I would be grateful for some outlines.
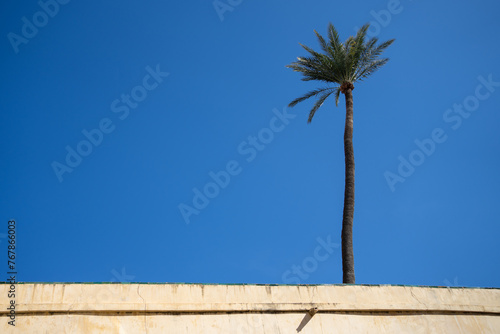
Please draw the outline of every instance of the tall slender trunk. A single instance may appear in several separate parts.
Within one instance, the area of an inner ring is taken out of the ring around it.
[[[345,184],[344,205],[342,225],[342,233],[341,237],[342,251],[343,283],[352,284],[356,283],[355,282],[353,248],[352,234],[353,224],[355,190],[354,186],[355,178],[354,149],[353,151],[353,104],[352,89],[345,89],[346,110],[346,114],[344,140],[345,162]]]

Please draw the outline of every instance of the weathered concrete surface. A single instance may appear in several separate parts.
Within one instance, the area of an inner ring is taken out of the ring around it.
[[[183,333],[389,333],[500,333],[500,289],[450,288],[400,286],[384,286],[302,285],[298,286],[278,285],[213,285],[191,284],[34,284],[24,283],[16,285],[16,328],[8,325],[8,284],[0,284],[0,333]],[[312,318],[307,311],[315,307],[319,310]]]

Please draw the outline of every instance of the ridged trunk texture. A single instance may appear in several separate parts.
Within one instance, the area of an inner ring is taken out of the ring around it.
[[[344,93],[346,101],[346,114],[344,138],[345,166],[345,187],[341,242],[342,246],[342,257],[343,279],[343,283],[350,284],[355,284],[353,247],[353,237],[352,233],[353,229],[354,202],[355,198],[355,169],[353,143],[353,104],[352,89],[346,89]]]

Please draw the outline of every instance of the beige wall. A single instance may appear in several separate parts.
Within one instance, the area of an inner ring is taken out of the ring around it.
[[[500,289],[442,288],[399,286],[361,286],[323,285],[315,286],[162,284],[17,284],[16,328],[8,325],[8,284],[0,284],[0,333],[194,333],[329,333],[500,333]],[[318,312],[311,317],[307,310],[318,307]]]

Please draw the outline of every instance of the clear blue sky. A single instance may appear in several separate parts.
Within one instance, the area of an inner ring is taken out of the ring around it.
[[[356,283],[429,285],[500,286],[500,212],[499,197],[500,45],[498,41],[500,4],[494,0],[475,2],[389,0],[345,2],[319,1],[218,1],[218,12],[212,1],[47,1],[6,1],[0,5],[1,51],[0,146],[1,263],[6,263],[7,220],[17,219],[19,281],[107,281],[245,283],[342,283],[340,240],[344,185],[343,135],[345,103],[326,102],[310,125],[306,123],[311,101],[286,110],[287,103],[319,84],[300,81],[300,75],[284,67],[305,53],[299,42],[318,49],[313,29],[325,35],[328,22],[334,23],[344,40],[365,22],[374,22],[369,35],[397,40],[384,54],[392,59],[384,68],[354,89],[354,141],[356,165],[356,200],[354,224]]]

